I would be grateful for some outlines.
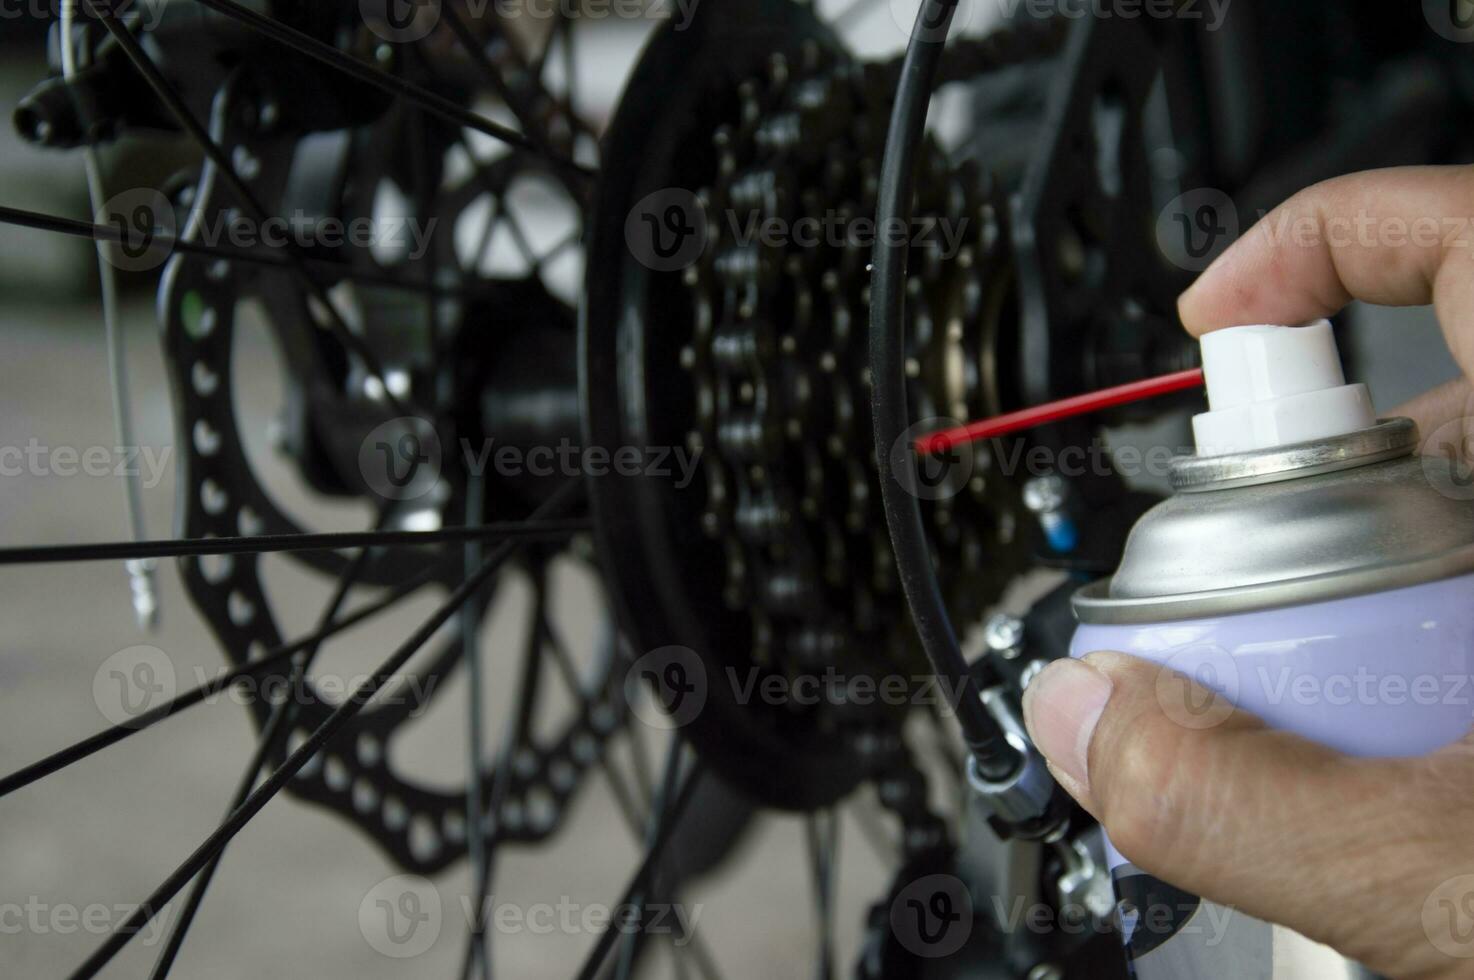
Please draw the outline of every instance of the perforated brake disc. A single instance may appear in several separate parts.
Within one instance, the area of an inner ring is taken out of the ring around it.
[[[280,124],[284,98],[270,73],[241,70],[215,100],[211,130],[268,214],[350,219],[370,213],[375,188],[392,175],[424,227],[434,218],[430,252],[419,261],[384,269],[368,248],[349,251],[355,270],[442,282],[448,289],[427,318],[428,295],[344,280],[328,288],[333,303],[382,359],[384,374],[403,383],[399,394],[418,401],[443,450],[433,485],[412,500],[385,499],[382,478],[360,453],[374,428],[400,424],[376,376],[331,338],[321,303],[285,271],[180,254],[170,259],[160,296],[164,335],[180,438],[180,534],[190,537],[299,532],[248,457],[232,387],[233,339],[242,302],[259,301],[288,370],[282,448],[316,490],[371,499],[383,506],[383,526],[420,528],[465,522],[466,475],[456,439],[485,440],[480,407],[481,386],[519,352],[550,343],[562,349],[564,385],[571,392],[573,313],[539,281],[536,269],[515,277],[486,276],[479,250],[455,239],[459,220],[472,206],[499,205],[512,182],[523,177],[547,180],[544,169],[513,154],[481,166],[454,134],[396,110],[364,126],[305,133]],[[454,638],[433,651],[414,695],[366,711],[291,783],[292,793],[333,810],[371,835],[401,866],[428,873],[455,861],[466,849],[465,793],[428,788],[392,764],[390,746],[403,723],[428,709],[463,654]],[[625,722],[607,652],[577,680],[585,694],[557,734],[539,739],[525,723],[504,755],[505,777],[488,770],[482,785],[498,788],[499,807],[485,819],[492,842],[535,842],[550,836],[587,769],[599,760],[604,741]],[[259,556],[235,556],[227,560],[187,559],[182,568],[186,588],[233,663],[242,664],[285,642],[264,586]],[[422,578],[431,586],[451,587],[465,571],[438,550],[373,550],[356,572],[360,584],[388,589]],[[182,197],[182,235],[195,240],[250,217],[250,209],[208,163]],[[549,567],[560,555],[587,562],[588,541],[575,539],[562,546],[525,546],[522,562],[545,612]],[[292,736],[278,751],[278,759],[324,719],[332,707],[309,682],[299,693]],[[486,519],[525,518],[537,488],[498,486]],[[406,153],[412,125],[429,161],[428,199],[416,202]],[[349,568],[351,556],[333,552],[300,552],[290,556],[331,582]],[[259,681],[262,691],[287,680],[286,666]],[[262,725],[273,705],[256,698],[252,715]],[[550,628],[543,647],[559,641]]]

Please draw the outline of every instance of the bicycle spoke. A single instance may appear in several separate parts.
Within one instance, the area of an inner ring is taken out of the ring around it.
[[[645,827],[647,818],[640,817],[637,804],[631,790],[607,753],[603,753],[600,759],[600,768],[608,783],[627,828],[642,844],[645,840]],[[702,937],[691,931],[684,919],[678,915],[675,920],[679,931],[678,937],[687,943],[681,952],[688,952],[696,964],[698,971],[709,980],[722,980],[722,975],[717,968],[713,958]]]
[[[435,580],[436,569],[432,569],[393,589],[382,597],[337,621],[331,626],[286,644],[269,649],[259,658],[229,671],[154,708],[142,713],[125,724],[115,725],[23,768],[0,780],[0,798],[86,758],[105,748],[154,725],[175,714],[221,693],[238,681],[264,673],[278,666],[295,654],[350,628],[382,612]]]
[[[657,818],[659,829],[649,846],[642,861],[615,907],[620,908],[631,905],[635,896],[647,889],[676,830],[688,809],[703,775],[699,758],[686,776],[678,792],[667,798]],[[611,923],[600,935],[578,975],[579,980],[595,980],[610,952],[619,939],[621,931]]]
[[[523,651],[519,695],[511,721],[510,734],[512,744],[521,744],[530,740],[541,688],[541,676],[543,641],[543,632],[539,624],[545,614],[546,604],[546,573],[539,568],[531,619],[528,625],[528,632]]]
[[[655,790],[650,759],[644,734],[645,726],[635,726],[630,733],[630,755],[636,778],[646,806],[652,808],[655,804]]]
[[[599,764],[627,826],[632,833],[643,842],[646,838],[649,816],[641,817],[639,813],[640,805],[624,776],[615,765],[610,752],[600,753]],[[583,687],[572,658],[554,629],[544,616],[541,621],[545,648],[551,652],[554,662],[570,693],[584,706],[589,702],[589,696]],[[721,975],[699,935],[689,932],[684,921],[677,917],[677,923],[700,972],[710,980],[720,980]],[[645,799],[649,803],[653,790],[647,785],[643,787]],[[647,766],[635,765],[648,778]],[[618,644],[611,644],[610,658]],[[643,751],[639,755],[643,760]]]
[[[0,205],[0,224],[13,225],[106,243],[162,249],[212,259],[261,265],[290,272],[295,259],[282,254],[205,245],[175,235],[162,228],[124,232],[115,227]],[[304,257],[300,260],[308,266],[341,280],[456,299],[474,299],[477,290],[443,286],[431,281],[407,280],[391,274],[355,269],[337,261]]]
[[[472,253],[475,257],[469,271],[475,275],[486,262],[488,250],[492,245],[497,224],[504,226],[519,254],[528,267],[527,276],[540,275],[545,263],[560,249],[571,243],[566,238],[558,243],[546,254],[539,257],[517,220],[503,193],[498,192],[492,175],[487,172],[486,167],[476,156],[468,142],[463,138],[460,143],[473,170],[473,179],[485,187],[488,201],[488,212],[478,244]],[[581,237],[581,227],[573,232],[575,242]]]
[[[597,144],[598,130],[578,111],[574,73],[573,22],[566,7],[558,6],[553,15],[553,22],[536,57],[530,61],[521,55],[509,37],[507,41],[510,50],[546,97],[566,114],[576,142],[579,133],[592,137]],[[547,67],[555,43],[559,44],[565,76],[563,94],[554,93],[547,80]]]
[[[675,917],[678,930],[677,938],[684,940],[685,945],[676,950],[676,961],[679,969],[683,962],[683,958],[688,956],[695,965],[696,972],[707,980],[723,980],[723,975],[717,967],[710,951],[701,936],[695,933],[686,921],[685,913],[678,908]]]
[[[542,577],[536,581],[537,588],[532,616],[523,646],[520,676],[517,683],[516,710],[509,716],[503,743],[494,771],[495,777],[486,810],[490,820],[493,842],[498,835],[503,806],[510,783],[513,756],[516,749],[526,739],[532,716],[531,705],[536,701],[536,691],[539,686],[541,635],[537,625],[545,598]],[[480,964],[484,975],[489,975],[491,968],[490,951],[486,944],[484,917],[495,872],[496,848],[486,848],[480,856],[481,862],[475,869],[473,920],[460,975],[465,980],[470,977],[473,965]],[[477,835],[486,833],[486,829],[478,825],[472,828]]]
[[[433,141],[424,112],[409,111],[407,124],[409,128],[413,198],[419,215],[435,214],[437,200],[438,175],[431,163],[429,149]],[[429,337],[436,354],[436,363],[442,363],[441,325],[439,319],[439,296],[432,292],[426,295],[424,307],[424,334]],[[424,278],[427,284],[439,284],[441,275],[441,251],[436,248],[429,248],[424,255]],[[423,53],[416,50],[417,61],[424,62]],[[484,515],[477,514],[476,522]]]
[[[394,676],[413,656],[515,554],[520,542],[500,544],[476,573],[461,583],[425,622],[412,633],[370,677],[360,684],[255,791],[146,899],[72,975],[75,980],[93,977],[159,912],[188,881],[210,861],[310,760],[362,710],[382,686]],[[557,512],[573,500],[583,486],[577,482],[566,484],[539,508],[535,516]]]
[[[640,842],[644,845],[645,839],[644,827],[648,818],[640,815],[639,806],[625,778],[613,764],[607,753],[601,754],[600,767],[610,785],[611,792],[627,826]]]
[[[547,620],[545,603],[541,608],[536,624],[541,634],[541,644],[550,652],[558,674],[562,678],[569,693],[577,702],[579,710],[586,710],[590,698],[571,656]]]
[[[274,706],[258,741],[258,745],[226,810],[226,816],[241,806],[250,794],[298,714],[289,692]],[[201,905],[206,891],[224,856],[223,848],[199,874],[151,974],[151,980],[163,980],[167,977]],[[317,629],[324,630],[335,620],[350,591],[366,565],[370,552],[366,549],[359,551],[339,577],[334,593],[319,619]],[[291,678],[286,691],[296,692],[322,645],[318,643],[305,648],[293,658]]]
[[[582,239],[582,229],[574,229],[551,247],[540,259],[540,263],[544,266],[555,258],[565,250],[579,243]]]
[[[488,56],[480,41],[461,17],[453,4],[445,4],[440,7],[441,14],[462,48],[475,64],[487,81],[520,122],[529,142],[533,144],[541,155],[550,158],[561,155],[550,145],[549,136],[535,116],[533,108],[511,88]],[[503,40],[515,57],[515,52],[509,42]]]
[[[515,147],[536,153],[560,169],[584,181],[592,179],[596,172],[565,157],[545,155],[525,134],[489,120],[453,101],[405,80],[359,61],[335,48],[275,20],[257,13],[231,0],[194,0],[199,3],[317,61],[321,62],[376,88],[402,98],[448,122],[478,131]]]
[[[672,737],[669,744],[662,783],[647,825],[647,847],[652,846],[660,830],[666,803],[671,800],[677,786],[683,757],[683,743],[679,737]],[[639,924],[639,930],[627,934],[621,948],[616,980],[629,980],[640,940],[649,892],[658,879],[653,873],[649,884],[635,893],[633,921]]]
[[[554,39],[559,40],[564,74],[564,96],[561,102],[570,117],[584,133],[597,139],[598,133],[578,111],[578,95],[576,69],[576,55],[574,41],[574,22],[565,12],[560,10],[536,71],[536,75],[540,80],[544,78],[544,70]]]
[[[511,236],[523,260],[528,265],[531,275],[537,275],[541,270],[543,261],[536,253],[511,208],[507,206],[504,210],[504,220]]]
[[[502,200],[496,194],[489,194],[486,219],[475,247],[470,253],[471,261],[462,271],[463,276],[479,275],[482,267],[486,262],[502,207]],[[463,140],[461,145],[466,149],[467,156],[476,172],[478,180],[482,180],[481,170],[468,145]]]
[[[484,745],[484,705],[479,635],[480,623],[476,604],[470,602],[461,613],[463,657],[467,666],[469,763],[466,793],[467,853],[473,872],[473,895],[485,891],[489,864],[485,858],[486,839],[483,829],[482,804],[483,781],[482,760]],[[475,908],[468,940],[470,944],[468,956],[473,961],[482,980],[491,980],[490,952],[486,946],[481,908]],[[468,480],[466,509],[468,522],[479,515],[483,504],[484,483],[478,474]],[[481,562],[479,543],[470,540],[464,547],[464,562],[467,575]]]
[[[560,33],[571,22],[566,9],[560,5],[556,5],[553,14],[553,22],[550,26],[546,37],[541,48],[529,68],[535,77],[542,79],[555,43],[559,40]]]
[[[635,836],[644,840],[649,817],[642,818],[638,813],[640,805],[624,777],[616,767],[609,752],[600,753],[599,764],[627,826]],[[549,650],[570,694],[584,707],[589,701],[589,694],[583,687],[572,658],[555,631],[544,615],[541,621],[545,648]],[[696,961],[698,970],[710,980],[720,980],[721,975],[700,937],[688,930],[684,921],[677,916],[681,937],[687,940],[686,949]],[[643,791],[647,801],[652,793],[648,785]]]
[[[204,896],[224,856],[223,849],[214,856],[197,877],[150,976],[150,980],[164,980],[172,967],[202,903]],[[286,699],[274,706],[231,802],[226,809],[226,817],[240,807],[256,785],[262,769],[268,765],[278,735],[287,731],[287,704],[291,696],[287,694]]]
[[[648,818],[639,816],[639,804],[625,778],[615,766],[610,753],[604,751],[599,758],[599,766],[610,786],[612,794],[629,830],[643,841],[645,837]],[[551,652],[554,662],[570,693],[583,706],[587,705],[590,696],[583,687],[572,658],[555,631],[544,615],[541,621],[545,648]],[[684,921],[678,915],[677,924],[680,929],[680,937],[687,940],[686,949],[696,962],[699,972],[710,980],[720,980],[721,976],[701,937],[689,931]],[[648,786],[644,788],[646,800],[651,796],[651,790]]]
[[[11,565],[104,560],[343,550],[364,547],[398,547],[501,538],[540,541],[557,541],[593,528],[588,518],[495,522],[474,526],[456,526],[423,531],[385,531],[302,533],[222,537],[169,539],[137,542],[108,542],[89,544],[32,546],[0,548],[0,566]]]
[[[816,980],[832,980],[834,973],[834,919],[833,896],[839,828],[839,818],[833,810],[808,815],[805,822],[807,847],[814,890],[815,911],[819,921],[819,936],[816,954]]]
[[[610,791],[632,834],[646,840],[650,817],[640,818],[640,805],[607,751],[598,757],[598,766],[609,784]],[[542,619],[542,643],[553,656],[553,662],[569,693],[583,705],[590,700],[578,675],[578,671],[557,632],[544,615]],[[687,930],[687,925],[677,916],[677,924],[687,944],[680,952],[690,952],[691,958],[696,959],[697,970],[710,980],[721,980],[721,976],[702,938]],[[639,749],[631,748],[638,774],[649,780],[649,763],[644,762],[643,742]],[[651,785],[643,785],[644,798],[648,804],[653,792]]]

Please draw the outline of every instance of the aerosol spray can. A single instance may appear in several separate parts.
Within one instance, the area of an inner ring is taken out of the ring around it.
[[[1175,494],[1146,514],[1132,531],[1117,573],[1078,592],[1072,656],[1113,649],[1159,662],[1188,677],[1275,726],[1351,754],[1385,758],[1425,754],[1464,737],[1474,719],[1467,683],[1474,674],[1474,511],[1451,460],[1417,454],[1418,431],[1409,419],[1377,420],[1365,385],[1346,385],[1329,322],[1302,327],[1250,326],[1209,333],[1202,343],[1210,411],[1194,418],[1195,455],[1174,460],[1171,476]],[[1283,928],[1201,901],[1143,873],[1111,848],[1110,858],[1124,942],[1136,976],[1142,980],[1239,980],[1360,977],[1368,974],[1328,949]],[[1224,703],[1192,704],[1179,681],[1159,688],[1164,708],[1184,725],[1202,727],[1220,722],[1230,710]]]

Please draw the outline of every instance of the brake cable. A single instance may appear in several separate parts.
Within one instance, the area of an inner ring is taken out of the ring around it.
[[[910,424],[906,393],[904,319],[907,247],[897,236],[877,235],[873,252],[870,335],[873,419],[883,504],[901,583],[922,645],[937,677],[957,692],[956,715],[970,753],[967,777],[992,810],[1002,832],[1026,838],[1056,837],[1063,827],[1066,804],[1039,754],[999,700],[979,691],[958,642],[932,562],[918,495],[909,491],[898,470],[913,478],[917,452],[905,432]],[[929,105],[957,0],[923,0],[902,64],[879,175],[876,228],[899,227],[910,222],[917,152],[922,140]]]

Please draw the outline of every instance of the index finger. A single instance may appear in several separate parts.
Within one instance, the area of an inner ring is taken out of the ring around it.
[[[1474,376],[1474,167],[1399,168],[1364,172],[1327,181],[1302,191],[1263,218],[1221,256],[1179,299],[1179,315],[1194,336],[1228,326],[1264,323],[1297,324],[1332,315],[1354,299],[1382,305],[1434,305],[1450,348],[1466,375]]]

